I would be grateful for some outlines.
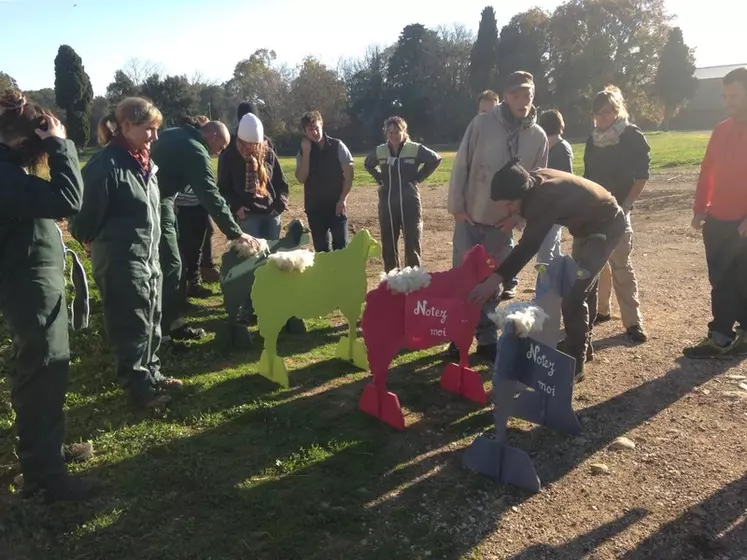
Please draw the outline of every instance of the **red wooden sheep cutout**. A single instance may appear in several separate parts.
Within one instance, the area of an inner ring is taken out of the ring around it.
[[[481,378],[468,364],[469,349],[480,317],[480,307],[468,303],[466,298],[470,291],[492,273],[497,263],[487,253],[483,245],[476,245],[466,253],[460,266],[449,271],[430,273],[430,284],[406,293],[391,290],[393,285],[385,278],[377,288],[368,292],[361,325],[373,381],[366,386],[359,402],[359,408],[395,428],[404,430],[404,419],[397,395],[387,391],[386,382],[390,364],[401,349],[420,350],[453,341],[459,351],[459,364],[448,363],[441,377],[441,388],[486,405],[487,397]]]

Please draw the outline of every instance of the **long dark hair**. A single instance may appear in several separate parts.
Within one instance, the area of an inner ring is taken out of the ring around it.
[[[42,140],[34,131],[42,126],[44,120],[43,107],[27,99],[23,93],[16,89],[6,89],[0,96],[0,143],[5,144],[10,150],[14,161],[34,174],[38,174],[46,167],[47,159]]]

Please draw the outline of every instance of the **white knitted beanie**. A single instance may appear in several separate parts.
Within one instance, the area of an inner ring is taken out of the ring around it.
[[[254,143],[258,143],[262,142],[264,138],[263,125],[259,118],[250,112],[242,117],[238,127],[238,138],[245,142]]]

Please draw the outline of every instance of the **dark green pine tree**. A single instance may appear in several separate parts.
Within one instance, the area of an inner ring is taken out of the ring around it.
[[[657,96],[664,105],[664,120],[662,126],[665,130],[669,128],[669,123],[679,110],[694,94],[697,87],[697,80],[693,75],[696,67],[693,49],[689,48],[684,41],[682,30],[677,26],[670,30],[667,42],[662,49],[659,55],[659,63],[654,85]]]
[[[93,97],[93,91],[89,76],[85,72],[82,61],[75,51],[69,45],[61,45],[55,60],[55,94],[57,105],[66,111],[68,136],[80,149],[88,145],[90,138],[90,119]]]
[[[482,10],[477,37],[470,54],[469,79],[470,88],[473,94],[477,95],[487,89],[497,89],[497,77],[496,64],[498,48],[498,31],[495,11],[492,6],[487,6]]]

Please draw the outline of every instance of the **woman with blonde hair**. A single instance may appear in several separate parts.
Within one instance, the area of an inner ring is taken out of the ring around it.
[[[629,115],[621,92],[616,86],[608,86],[593,99],[592,111],[595,127],[587,142],[584,156],[585,170],[584,177],[593,181],[610,191],[624,211],[627,225],[625,234],[613,252],[606,267],[602,271],[599,281],[598,302],[589,302],[590,313],[596,314],[596,324],[610,320],[611,293],[613,286],[619,304],[623,324],[629,337],[635,342],[642,343],[648,339],[644,330],[638,297],[638,285],[631,258],[633,246],[633,232],[631,222],[631,210],[649,179],[650,165],[650,148],[641,130],[629,121]]]
[[[90,245],[94,276],[102,297],[107,335],[115,350],[117,375],[136,407],[150,408],[164,404],[171,399],[160,391],[181,387],[181,380],[165,377],[161,372],[157,353],[161,342],[161,305],[162,275],[159,263],[160,221],[160,194],[154,166],[150,159],[151,144],[157,139],[162,120],[161,112],[150,101],[137,97],[129,97],[120,102],[114,111],[101,120],[98,127],[98,141],[105,148],[94,155],[82,171],[85,188],[81,212],[70,220],[70,233],[82,243]]]
[[[410,267],[422,267],[421,248],[422,218],[421,201],[418,185],[432,174],[441,164],[442,159],[439,154],[423,145],[410,141],[406,121],[397,115],[386,119],[384,126],[387,142],[378,146],[364,161],[364,167],[379,185],[379,218],[381,233],[384,267],[386,272],[400,267],[398,248],[398,240],[401,232],[404,238],[405,264]]]

